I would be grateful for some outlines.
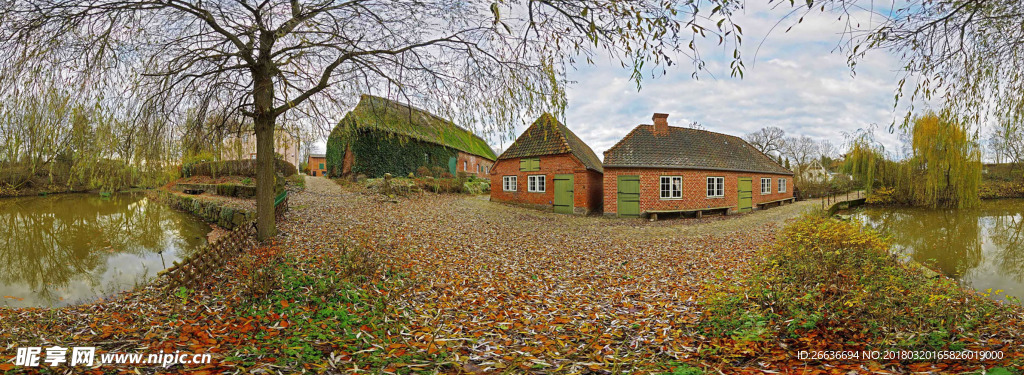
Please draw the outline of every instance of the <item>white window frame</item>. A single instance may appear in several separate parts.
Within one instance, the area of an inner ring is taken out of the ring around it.
[[[778,184],[779,186],[778,191],[779,193],[783,193],[787,192],[787,188],[786,184],[787,180],[784,178],[779,178],[778,180]]]
[[[503,191],[508,191],[512,192],[517,191],[517,176],[503,176]]]
[[[770,178],[761,178],[761,194],[763,195],[767,194],[771,194],[772,189],[771,186],[772,179]]]
[[[463,171],[468,172],[468,162],[466,161],[464,161],[463,167]]]
[[[659,188],[660,192],[659,197],[663,200],[675,200],[682,199],[682,176],[660,176],[659,183]],[[672,184],[674,181],[678,181],[677,185]],[[674,185],[677,189],[672,189]]]
[[[546,191],[546,175],[528,175],[528,187],[527,191],[533,193],[542,193]],[[539,181],[539,184],[536,182]]]
[[[707,177],[707,198],[722,198],[725,196],[724,181],[724,177]],[[714,194],[712,194],[712,186],[714,186]]]

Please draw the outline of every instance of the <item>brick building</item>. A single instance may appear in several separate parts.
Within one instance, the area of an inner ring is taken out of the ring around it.
[[[310,176],[326,176],[326,159],[325,154],[309,154],[307,158],[307,166],[308,172]]]
[[[499,156],[491,171],[491,200],[549,208],[561,213],[587,214],[600,211],[603,197],[602,164],[596,154],[570,130],[551,115],[544,113]]]
[[[634,217],[664,213],[694,212],[698,215],[704,211],[743,212],[793,201],[793,173],[739,137],[697,129],[668,126],[667,114],[654,114],[654,125],[639,125],[615,145],[604,153],[604,214],[625,217]]]
[[[360,174],[369,177],[382,177],[386,172],[399,177],[417,171],[422,167],[432,170],[441,170],[454,176],[462,172],[484,178],[496,159],[494,152],[483,139],[445,119],[418,108],[384,98],[364,94],[360,101],[331,132],[327,142],[326,163],[327,174],[336,177],[353,177]]]

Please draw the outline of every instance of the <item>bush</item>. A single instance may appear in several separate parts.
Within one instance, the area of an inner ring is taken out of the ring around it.
[[[452,176],[448,171],[447,169],[439,166],[433,166],[431,167],[430,168],[430,176],[441,178],[452,178]]]
[[[466,179],[457,179],[448,177],[450,178],[419,178],[415,180],[415,185],[421,190],[436,193],[450,193],[459,194],[467,192],[466,186]]]
[[[416,169],[415,175],[419,177],[432,177],[434,176],[430,169],[426,166],[421,166]]]
[[[877,204],[882,205],[898,203],[896,196],[896,192],[895,188],[889,187],[881,187],[875,189],[869,193],[865,203],[872,204]]]
[[[702,323],[709,333],[742,341],[757,341],[771,335],[802,336],[809,331],[819,331],[818,335],[861,344],[872,338],[874,343],[914,350],[937,350],[952,344],[985,322],[998,322],[1005,310],[993,301],[966,292],[953,280],[946,278],[929,278],[917,267],[903,264],[889,252],[889,242],[877,233],[864,228],[858,223],[811,216],[807,216],[781,230],[775,245],[764,251],[762,260],[742,282],[742,286],[723,286],[713,291],[707,302],[707,319]]]
[[[201,176],[208,176],[212,177],[223,176],[237,176],[256,177],[256,159],[244,159],[242,160],[210,161],[191,164],[183,167],[182,172],[184,177]],[[288,162],[280,159],[275,159],[275,166],[276,172],[288,177],[296,174],[297,170],[295,166]]]

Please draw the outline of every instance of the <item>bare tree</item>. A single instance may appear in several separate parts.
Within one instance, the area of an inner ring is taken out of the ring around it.
[[[783,144],[785,140],[785,131],[778,127],[770,126],[748,134],[744,137],[747,142],[759,149],[763,153],[768,154],[781,152],[783,148]]]
[[[1015,167],[1024,161],[1024,129],[1018,124],[1009,122],[996,126],[990,134],[988,141],[988,147],[993,157],[994,161],[998,163],[1005,162],[1013,164]]]
[[[338,110],[351,106],[359,94],[372,91],[427,107],[465,124],[487,124],[494,132],[520,123],[539,110],[561,111],[565,107],[564,85],[567,66],[603,53],[619,58],[639,86],[644,71],[671,64],[668,52],[680,51],[693,60],[695,72],[704,67],[692,41],[705,36],[735,47],[740,43],[741,29],[732,26],[730,15],[740,8],[732,2],[721,0],[700,1],[705,10],[686,0],[611,0],[563,1],[527,0],[472,2],[402,0],[219,1],[177,0],[28,0],[0,2],[0,48],[5,52],[0,67],[8,91],[21,91],[37,82],[70,82],[98,98],[120,95],[119,99],[145,102],[143,115],[177,120],[188,109],[197,112],[199,124],[209,112],[229,118],[240,115],[251,119],[257,141],[257,227],[261,240],[274,235],[274,131],[279,121],[310,120],[324,127],[338,119]],[[733,75],[741,75],[743,67],[738,50],[734,48]]]
[[[835,157],[838,151],[836,147],[829,139],[823,139],[818,142],[816,157],[823,159],[831,159]]]
[[[781,152],[790,160],[795,163],[794,168],[799,174],[810,162],[818,157],[820,143],[807,136],[801,136],[799,137],[792,137],[786,138]]]

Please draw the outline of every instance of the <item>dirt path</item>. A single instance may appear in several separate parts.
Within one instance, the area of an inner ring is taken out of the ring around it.
[[[515,366],[561,372],[622,368],[646,368],[693,355],[697,349],[699,304],[707,286],[722,283],[747,266],[755,251],[772,240],[775,224],[798,215],[816,203],[804,202],[745,215],[684,220],[649,221],[561,215],[492,202],[475,197],[423,194],[391,202],[357,188],[341,188],[328,179],[307,177],[306,190],[292,197],[292,209],[281,226],[285,250],[330,249],[356,245],[380,264],[381,277],[407,280],[407,288],[382,291],[409,320],[407,330],[395,333],[405,344],[389,349],[449,353],[451,362],[465,368],[497,370]]]

